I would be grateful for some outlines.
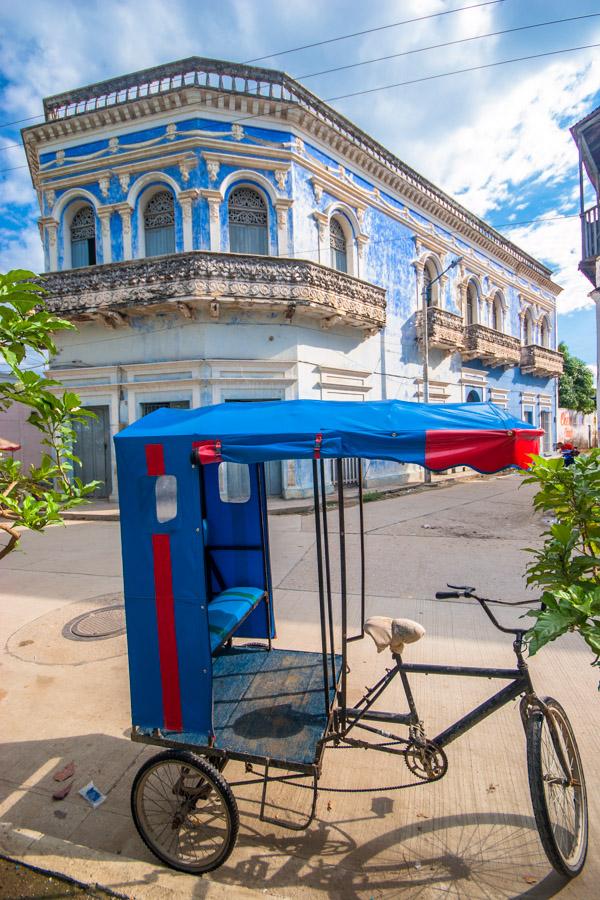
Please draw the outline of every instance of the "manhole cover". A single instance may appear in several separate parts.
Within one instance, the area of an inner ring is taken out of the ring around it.
[[[99,640],[117,636],[125,632],[125,614],[123,605],[108,606],[85,613],[68,622],[63,629],[63,636],[72,640]]]

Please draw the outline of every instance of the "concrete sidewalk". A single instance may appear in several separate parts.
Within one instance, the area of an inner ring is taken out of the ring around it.
[[[117,602],[121,591],[118,524],[86,521],[23,537],[24,551],[5,560],[2,572],[2,678],[0,691],[4,742],[0,750],[0,851],[129,897],[243,897],[255,894],[292,898],[438,897],[440,893],[467,898],[549,897],[559,892],[566,897],[596,897],[600,873],[598,851],[600,739],[597,673],[583,644],[572,634],[530,661],[535,684],[541,693],[555,695],[568,710],[579,742],[587,778],[591,820],[590,853],[584,875],[566,887],[553,873],[542,852],[533,819],[527,785],[524,736],[516,704],[488,719],[448,749],[449,773],[441,782],[396,792],[320,794],[315,823],[303,834],[259,822],[257,787],[235,788],[242,822],[237,846],[224,867],[200,880],[163,868],[144,847],[130,819],[129,796],[133,775],[154,749],[131,743],[125,637],[82,643],[64,639],[62,629],[76,614]],[[428,636],[410,649],[411,661],[511,666],[510,638],[497,632],[470,602],[433,601],[433,593],[448,581],[472,582],[494,596],[518,600],[529,596],[521,577],[525,558],[521,548],[535,544],[542,526],[531,510],[531,489],[519,489],[517,477],[468,482],[434,491],[418,492],[366,505],[368,614],[404,615],[424,622]],[[311,516],[292,515],[272,519],[271,536],[279,647],[319,649],[317,589]],[[330,749],[326,752],[321,785],[345,789],[391,785],[409,781],[404,761],[381,753]],[[497,689],[491,682],[413,677],[419,710],[431,735]],[[382,673],[388,660],[367,639],[351,645],[351,702]],[[357,514],[351,508],[347,517],[351,627],[358,625]],[[73,759],[76,766],[73,789],[65,801],[52,801],[53,773]],[[269,796],[275,804],[301,811],[307,792],[280,787]],[[109,799],[94,811],[76,791],[92,779]],[[386,700],[387,708],[404,708],[396,686]],[[233,764],[225,772],[229,781],[244,777],[241,765]],[[503,621],[517,621],[514,611],[498,610]],[[335,548],[336,512],[331,511],[330,526]]]

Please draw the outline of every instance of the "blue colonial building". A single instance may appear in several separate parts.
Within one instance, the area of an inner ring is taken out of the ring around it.
[[[85,477],[101,478],[106,496],[117,493],[110,435],[157,406],[195,406],[219,402],[290,398],[426,400],[437,403],[488,399],[545,428],[547,450],[555,439],[556,378],[563,366],[556,349],[555,285],[549,270],[409,167],[293,79],[277,71],[193,57],[45,99],[45,123],[23,129],[23,138],[42,213],[40,221],[51,308],[78,324],[78,331],[61,335],[51,374],[76,390],[99,417],[78,439]],[[270,491],[296,497],[305,491],[303,470],[273,463],[269,475]],[[419,477],[407,467],[383,465],[368,468],[365,481],[376,484]],[[347,480],[357,477],[349,464]]]

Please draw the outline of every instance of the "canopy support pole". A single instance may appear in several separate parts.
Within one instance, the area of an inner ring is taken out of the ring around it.
[[[314,506],[318,584],[320,615],[320,622],[322,649],[323,681],[326,717],[329,718],[331,706],[329,683],[328,653],[325,614],[325,604],[323,574],[322,541],[321,530],[318,473],[317,459],[313,459],[312,463]]]
[[[331,586],[331,576],[327,511],[327,505],[325,483],[325,468],[324,461],[321,457],[320,462],[321,494],[323,525],[323,537],[325,568],[328,620],[332,684],[332,689],[335,696],[336,684],[335,647],[334,635],[332,595]]]
[[[349,638],[349,642],[364,638],[364,628],[366,613],[366,600],[365,596],[366,586],[365,553],[364,524],[363,487],[363,472],[362,467],[363,463],[363,459],[358,459],[358,487],[359,509],[359,526],[360,548],[361,607],[360,620],[360,633]]]
[[[340,557],[340,580],[341,614],[342,650],[342,659],[340,717],[342,729],[346,724],[347,688],[347,597],[346,564],[345,523],[343,474],[342,458],[336,459],[337,473],[338,503],[339,525]]]
[[[268,543],[267,532],[267,525],[265,513],[266,497],[266,488],[265,467],[265,463],[257,463],[257,478],[259,498],[259,506],[260,528],[262,551],[262,556],[263,578],[266,596],[266,606],[268,637],[268,650],[272,651],[272,626],[273,624],[271,606],[271,586],[269,576],[269,569],[267,557],[267,547]]]

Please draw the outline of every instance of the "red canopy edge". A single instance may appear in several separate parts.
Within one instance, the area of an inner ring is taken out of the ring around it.
[[[425,452],[425,466],[431,470],[439,471],[458,466],[468,466],[480,472],[491,473],[513,466],[525,469],[530,468],[532,456],[539,453],[539,438],[544,434],[543,430],[533,429],[517,429],[513,430],[430,430],[426,431]]]

